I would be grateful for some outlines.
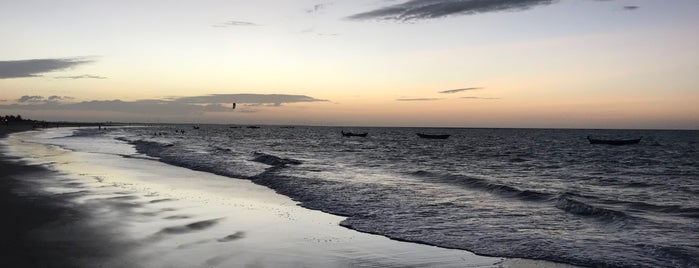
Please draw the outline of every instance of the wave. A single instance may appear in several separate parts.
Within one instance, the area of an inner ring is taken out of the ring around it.
[[[569,193],[563,193],[558,198],[555,207],[569,213],[581,216],[596,218],[608,222],[625,222],[635,218],[625,213],[620,211],[609,209],[587,204],[582,201],[574,199]]]
[[[135,147],[137,152],[146,155],[150,157],[154,157],[163,162],[174,165],[200,171],[208,172],[221,175],[239,178],[245,178],[249,176],[243,170],[230,169],[224,159],[209,158],[201,156],[208,154],[205,152],[195,152],[173,143],[167,143],[143,140],[127,141]],[[263,171],[259,170],[255,174]]]
[[[526,201],[555,202],[555,207],[567,213],[587,217],[593,218],[610,223],[626,223],[635,218],[624,212],[615,210],[591,205],[575,198],[585,198],[585,196],[567,192],[559,194],[546,193],[532,190],[520,189],[516,187],[493,182],[483,179],[460,175],[439,175],[426,171],[421,171],[412,172],[413,175],[430,178],[436,180],[474,189],[480,190],[506,197]],[[590,199],[597,199],[591,196]]]
[[[229,148],[225,148],[217,146],[215,146],[212,148],[216,151],[227,152],[231,152],[233,151]]]
[[[678,205],[660,205],[652,204],[644,202],[625,202],[629,208],[642,211],[649,211],[673,214],[680,216],[697,219],[699,219],[699,207],[685,207]]]
[[[235,178],[248,179],[252,179],[268,170],[271,167],[276,169],[285,167],[291,165],[301,165],[302,161],[259,152],[253,152],[252,155],[235,151],[229,148],[217,146],[211,146],[207,149],[203,150],[199,147],[167,142],[161,142],[149,140],[130,140],[123,138],[117,138],[133,145],[138,153],[146,155],[143,159],[158,160],[170,164],[191,169]]]
[[[440,175],[425,171],[420,170],[412,173],[413,175],[421,177],[426,177],[431,179],[475,189],[483,190],[506,197],[512,197],[527,201],[544,201],[549,200],[555,197],[555,194],[541,192],[532,190],[525,190],[515,187],[489,181],[485,179],[478,178],[461,175]]]
[[[640,243],[633,246],[648,251],[653,252],[658,255],[666,257],[669,259],[667,266],[672,267],[698,267],[697,264],[699,264],[699,245],[689,245],[685,244],[670,246],[659,246],[657,245]]]
[[[137,159],[150,160],[154,160],[156,161],[160,159],[158,158],[145,155],[133,154],[116,154],[118,155],[125,158]]]
[[[657,183],[639,182],[629,182],[625,184],[626,187],[635,188],[645,188],[658,186],[662,185]]]
[[[176,146],[171,143],[160,143],[158,142],[141,140],[131,141],[125,140],[134,145],[137,151],[145,154],[151,156],[160,156],[165,148]]]
[[[94,137],[104,135],[107,130],[103,130],[95,128],[80,128],[73,132],[71,135],[63,137],[55,137],[58,138],[65,138],[84,137]]]
[[[251,160],[253,161],[277,167],[291,165],[298,165],[302,163],[301,161],[293,159],[280,157],[269,154],[262,153],[258,152],[254,152],[253,154],[255,158]]]

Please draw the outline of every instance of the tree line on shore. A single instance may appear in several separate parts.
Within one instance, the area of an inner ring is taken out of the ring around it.
[[[2,124],[7,124],[17,122],[33,122],[33,120],[22,118],[22,116],[20,115],[7,115],[0,117],[0,122],[4,123]]]
[[[114,125],[114,123],[110,122],[70,122],[62,121],[58,122],[54,121],[32,120],[33,119],[24,118],[20,115],[5,115],[0,117],[0,126],[7,125],[30,125],[34,128],[64,127],[76,127],[93,126],[97,126],[101,129],[104,127]]]

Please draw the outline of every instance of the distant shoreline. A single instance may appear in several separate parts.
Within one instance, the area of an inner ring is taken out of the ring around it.
[[[362,129],[387,128],[410,129],[482,129],[526,130],[566,130],[575,131],[592,130],[615,131],[699,131],[699,127],[693,128],[619,128],[597,127],[494,127],[472,126],[388,126],[366,125],[326,125],[304,124],[263,123],[247,122],[230,123],[196,122],[115,122],[111,121],[99,122],[89,121],[85,122],[75,121],[53,121],[31,120],[25,120],[24,122],[16,123],[10,123],[10,125],[26,125],[40,127],[44,124],[48,127],[81,127],[100,126],[104,127],[117,126],[145,126],[168,125],[195,125],[199,126],[208,125],[235,126],[243,127],[252,125],[264,127],[327,127],[331,128]],[[0,128],[8,125],[6,124],[0,124]]]

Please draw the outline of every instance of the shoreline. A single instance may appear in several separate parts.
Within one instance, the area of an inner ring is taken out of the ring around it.
[[[252,264],[284,264],[290,261],[312,267],[337,267],[354,266],[361,267],[410,266],[458,267],[462,266],[485,267],[574,267],[545,261],[478,256],[465,250],[453,250],[415,243],[392,240],[383,236],[357,232],[339,225],[342,217],[300,207],[283,196],[279,196],[270,189],[241,180],[234,182],[229,178],[172,166],[159,162],[150,163],[135,159],[106,159],[109,164],[118,164],[125,160],[135,167],[135,173],[125,173],[127,179],[109,175],[96,179],[90,175],[80,178],[71,171],[70,164],[62,164],[59,171],[37,165],[14,163],[3,153],[0,157],[3,164],[19,170],[26,166],[33,170],[21,174],[22,178],[35,177],[26,189],[35,189],[48,180],[59,180],[47,183],[54,193],[45,193],[48,199],[36,199],[39,206],[46,205],[55,212],[42,221],[34,219],[41,227],[33,229],[27,227],[19,232],[32,233],[37,249],[19,257],[37,259],[45,261],[34,266],[62,266],[57,264],[64,263],[70,266],[104,266],[109,267],[140,266],[207,266],[242,267]],[[216,186],[211,188],[202,187],[187,180],[191,176],[200,177],[202,183]],[[100,174],[110,167],[102,166],[93,170],[79,171],[85,174]],[[4,226],[3,231],[10,231],[20,227]],[[21,212],[28,209],[18,209],[17,217],[27,216]],[[159,171],[167,167],[168,172],[153,172],[155,166]],[[154,180],[153,184],[144,183],[145,179]],[[95,239],[77,239],[87,235]],[[162,189],[163,185],[177,190]],[[8,195],[10,199],[24,197]],[[220,247],[231,247],[223,252]]]

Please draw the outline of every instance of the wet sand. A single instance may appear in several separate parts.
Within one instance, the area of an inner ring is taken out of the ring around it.
[[[104,260],[112,257],[119,248],[127,245],[120,243],[98,227],[88,222],[89,217],[84,213],[84,209],[70,202],[70,197],[57,195],[39,190],[41,182],[55,176],[55,172],[40,165],[30,165],[14,157],[10,157],[1,151],[0,156],[0,210],[3,214],[0,224],[0,267],[58,267],[95,266]],[[0,139],[11,133],[33,129],[31,124],[0,125]]]
[[[2,266],[43,267],[548,267],[568,267],[563,265],[546,262],[478,256],[467,251],[447,249],[393,240],[380,236],[361,233],[338,226],[342,217],[302,208],[290,199],[249,181],[234,179],[172,166],[156,161],[123,156],[73,152],[42,144],[25,144],[22,149],[11,154],[32,153],[34,157],[20,162],[15,158],[0,155],[2,174],[0,200],[8,220],[3,220],[2,230],[5,239],[2,246]]]

